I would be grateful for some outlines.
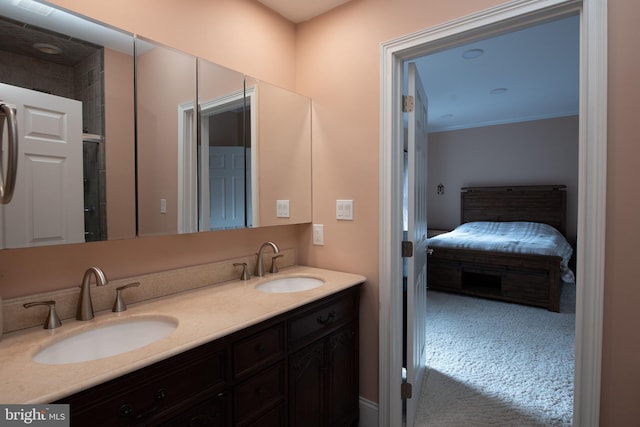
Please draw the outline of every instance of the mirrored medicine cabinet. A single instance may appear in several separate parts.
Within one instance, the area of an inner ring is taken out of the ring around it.
[[[21,143],[15,198],[9,204],[0,206],[2,248],[38,246],[231,229],[311,222],[311,99],[167,46],[52,8],[46,16],[32,13],[4,0],[0,2],[0,100],[17,105]],[[66,146],[67,153],[50,153],[49,146]],[[4,125],[3,142],[7,139]]]

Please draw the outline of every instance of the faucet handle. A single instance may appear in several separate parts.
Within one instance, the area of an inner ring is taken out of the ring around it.
[[[47,318],[44,323],[44,329],[54,329],[60,327],[62,324],[56,312],[55,307],[56,302],[52,300],[51,301],[33,302],[23,304],[23,308],[31,308],[29,307],[44,305],[49,307],[49,312]]]
[[[247,264],[248,263],[235,263],[232,265],[237,266],[242,266],[243,268],[243,270],[241,274],[241,280],[248,280],[250,279],[250,275],[248,271]]]
[[[276,254],[272,256],[272,263],[270,273],[276,273],[278,272],[277,259],[282,257],[285,255],[283,254]]]
[[[132,287],[136,287],[140,285],[140,282],[134,282],[129,284],[116,288],[116,299],[113,306],[112,311],[115,312],[121,312],[126,311],[127,307],[122,296],[122,290]]]

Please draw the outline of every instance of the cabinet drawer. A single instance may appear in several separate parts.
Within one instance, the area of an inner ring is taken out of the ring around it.
[[[175,407],[193,396],[213,387],[221,386],[225,383],[226,349],[213,345],[206,345],[200,348],[192,350],[170,359],[163,361],[63,399],[57,403],[70,403],[72,425],[85,425],[110,427],[136,425],[155,419],[163,419],[169,415]]]
[[[286,426],[286,420],[285,407],[284,402],[273,409],[269,411],[255,420],[242,425],[242,427],[279,427]]]
[[[238,424],[247,424],[263,414],[267,410],[283,402],[285,397],[285,378],[284,361],[252,377],[234,388],[234,418]]]
[[[190,407],[179,408],[181,413],[168,421],[161,421],[159,425],[163,427],[183,427],[188,426],[229,427],[231,424],[230,409],[230,402],[226,401],[231,398],[228,393],[221,391],[208,393],[206,397],[200,398],[196,404]]]
[[[547,304],[549,300],[550,289],[549,288],[549,279],[547,274],[543,272],[509,272],[504,275],[502,282],[502,295],[535,304]]]
[[[346,295],[339,299],[313,309],[289,321],[289,342],[292,347],[296,347],[304,344],[307,340],[328,332],[328,331],[353,319],[357,311],[357,299],[358,294],[354,292]]]
[[[240,340],[233,344],[233,350],[234,376],[241,376],[255,370],[268,365],[284,355],[284,325],[281,323]]]

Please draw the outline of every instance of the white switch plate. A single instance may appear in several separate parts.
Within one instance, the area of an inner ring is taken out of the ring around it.
[[[336,200],[336,219],[341,220],[353,220],[353,200]]]
[[[323,224],[313,224],[313,244],[316,245],[324,245],[324,237]]]
[[[290,216],[289,204],[289,200],[277,200],[277,212],[276,216],[282,218],[289,218]]]
[[[162,214],[166,214],[167,212],[167,200],[163,198],[164,199],[160,199],[160,213]]]

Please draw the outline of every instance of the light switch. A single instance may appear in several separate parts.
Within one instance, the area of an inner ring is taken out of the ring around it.
[[[353,200],[336,200],[336,219],[341,220],[353,220]]]
[[[277,200],[276,202],[277,206],[276,207],[277,211],[276,216],[280,218],[288,218],[290,217],[289,204],[289,200]]]
[[[160,199],[160,213],[162,214],[166,214],[167,212],[167,200],[163,198],[164,199]]]
[[[316,245],[324,245],[324,237],[323,224],[313,224],[313,244]]]

